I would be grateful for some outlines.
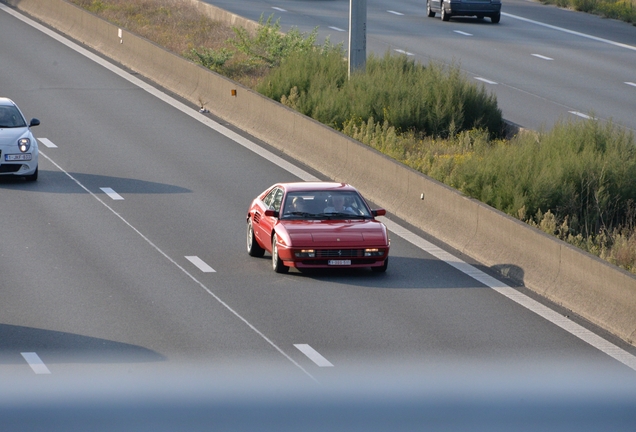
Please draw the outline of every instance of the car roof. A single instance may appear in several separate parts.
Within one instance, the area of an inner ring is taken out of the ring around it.
[[[344,183],[330,182],[295,182],[291,183],[280,183],[279,186],[283,187],[287,192],[318,191],[358,191],[352,186]]]
[[[8,106],[12,106],[16,104],[10,99],[5,97],[0,97],[0,105]]]

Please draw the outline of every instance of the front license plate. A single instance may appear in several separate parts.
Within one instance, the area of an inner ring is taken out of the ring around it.
[[[351,260],[329,260],[328,263],[328,265],[341,266],[351,265]]]
[[[6,154],[5,157],[5,161],[28,161],[32,159],[32,155],[30,154]]]

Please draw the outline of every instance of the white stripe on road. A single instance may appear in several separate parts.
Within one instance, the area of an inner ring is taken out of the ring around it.
[[[469,36],[473,36],[472,34],[465,32],[457,30],[454,30],[454,32],[462,35]]]
[[[272,9],[282,12],[286,12],[288,11],[284,9],[279,7],[272,7]]]
[[[554,59],[552,58],[538,54],[531,54],[531,55],[544,60],[548,60],[550,61]]]
[[[486,83],[489,84],[495,85],[499,83],[480,77],[474,77],[475,79]]]
[[[35,352],[24,352],[20,353],[35,373],[36,374],[49,374],[51,373],[47,367]]]
[[[424,251],[476,280],[561,328],[634,370],[636,370],[636,357],[631,354],[567,318],[496,279],[418,236],[385,217],[381,217],[382,222],[386,225],[389,230]]]
[[[387,10],[388,13],[400,16],[402,16],[405,14],[395,11],[391,10]]]
[[[345,32],[346,30],[336,27],[330,26],[328,28],[332,29],[339,32]]]
[[[399,53],[404,54],[408,56],[414,56],[414,54],[404,50],[399,49],[395,49],[393,50]]]
[[[632,82],[625,82],[625,84],[636,87],[636,83]]]
[[[576,111],[569,111],[569,113],[570,113],[577,116],[581,117],[585,119],[592,119],[594,118],[590,116],[580,112]]]
[[[320,367],[332,367],[335,366],[331,363],[315,350],[311,346],[307,344],[294,344],[294,346],[304,354],[317,365]]]
[[[37,138],[42,144],[49,148],[57,148],[57,146],[47,138]]]
[[[197,256],[185,256],[186,260],[187,259],[204,273],[211,273],[216,272],[215,270]]]
[[[536,21],[521,17],[502,12],[500,15],[526,22],[536,25],[548,28],[581,37],[612,45],[618,47],[636,51],[636,46],[624,44],[606,39],[601,38],[578,32],[555,26]]]
[[[112,199],[115,200],[124,200],[124,198],[117,193],[111,188],[99,188]]]

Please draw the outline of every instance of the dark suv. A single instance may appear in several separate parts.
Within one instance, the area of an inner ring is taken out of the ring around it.
[[[447,21],[454,16],[475,16],[478,18],[489,17],[492,23],[499,23],[501,15],[501,0],[427,0],[427,13],[428,17],[434,17],[436,13],[440,13],[442,21]]]

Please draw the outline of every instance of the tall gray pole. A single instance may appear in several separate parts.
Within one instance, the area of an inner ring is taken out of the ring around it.
[[[349,40],[349,77],[355,71],[359,70],[364,71],[366,66],[366,35],[367,13],[367,0],[350,0]]]

